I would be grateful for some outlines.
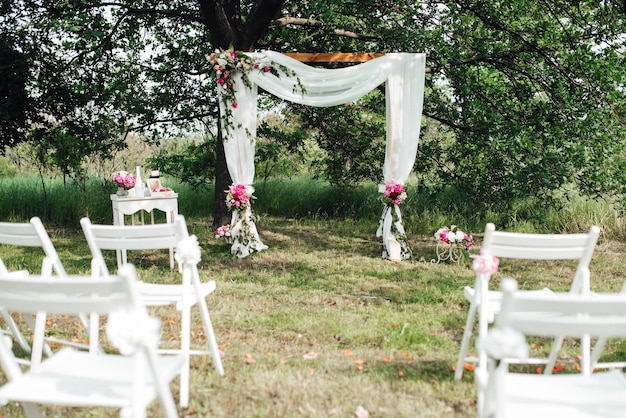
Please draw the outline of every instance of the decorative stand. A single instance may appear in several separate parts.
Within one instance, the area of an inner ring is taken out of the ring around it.
[[[441,262],[446,261],[453,262],[457,264],[460,264],[461,255],[456,245],[452,244],[447,244],[441,245],[438,241],[436,249],[437,256],[437,260],[431,260],[431,262],[439,264]]]

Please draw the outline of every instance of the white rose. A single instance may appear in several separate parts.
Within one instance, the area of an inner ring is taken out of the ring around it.
[[[463,241],[464,237],[464,232],[460,230],[457,230],[456,235],[456,239],[459,241]]]
[[[457,237],[455,233],[451,231],[449,231],[446,236],[446,237],[450,243],[452,243],[456,242],[456,239]]]

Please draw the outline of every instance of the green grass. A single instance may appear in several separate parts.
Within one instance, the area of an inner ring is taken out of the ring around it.
[[[197,235],[202,248],[201,278],[217,280],[217,290],[208,300],[217,339],[224,352],[225,377],[217,377],[210,359],[192,358],[191,408],[180,412],[180,416],[205,417],[352,417],[360,404],[374,417],[475,417],[475,393],[472,374],[466,372],[462,381],[453,381],[453,370],[467,308],[462,292],[463,286],[473,284],[474,276],[469,265],[432,264],[436,246],[432,234],[408,234],[417,260],[393,263],[380,259],[381,247],[375,235],[376,223],[368,220],[316,217],[294,219],[261,214],[257,224],[268,250],[244,259],[233,259],[224,243],[216,239],[205,216],[187,216],[190,232]],[[548,285],[557,290],[567,290],[574,267],[571,263],[505,262],[492,282],[497,287],[502,276],[514,275],[525,289]],[[591,266],[593,291],[618,291],[626,277],[625,244],[603,233]],[[78,227],[48,227],[68,273],[89,273],[89,251]],[[131,258],[143,280],[160,280],[169,273],[167,253],[148,256],[142,253]],[[39,253],[0,247],[0,256],[10,268],[37,268]],[[116,411],[45,408],[47,416],[116,416]],[[82,338],[73,319],[51,318],[55,334]],[[175,312],[163,308],[163,334],[175,339],[179,326]],[[567,340],[561,360],[566,372],[574,370],[573,355],[577,354],[577,342]],[[603,359],[623,358],[626,346],[617,342],[609,346]],[[22,416],[19,408],[12,404],[0,408],[3,418]],[[200,318],[194,317],[194,343],[200,343]],[[538,351],[549,352],[549,343],[539,339]],[[302,356],[314,352],[317,357],[308,361]],[[155,404],[148,416],[159,416]],[[177,398],[177,382],[171,387]],[[255,364],[246,363],[246,358],[254,358]]]

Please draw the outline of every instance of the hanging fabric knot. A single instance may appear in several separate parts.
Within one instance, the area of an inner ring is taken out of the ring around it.
[[[180,264],[184,264],[188,263],[193,264],[198,264],[201,259],[201,249],[199,245],[197,237],[195,235],[191,235],[179,241],[177,245],[175,253],[175,257],[176,261]]]
[[[139,346],[143,346],[156,348],[158,346],[160,337],[160,320],[149,316],[147,312],[143,309],[136,309],[131,311],[125,310],[120,310],[113,312],[109,315],[106,330],[107,337],[116,348],[124,355],[130,355],[134,353]]]
[[[497,272],[499,263],[499,259],[486,253],[481,250],[480,255],[472,255],[473,261],[473,267],[474,271],[478,274],[487,274],[491,275]]]

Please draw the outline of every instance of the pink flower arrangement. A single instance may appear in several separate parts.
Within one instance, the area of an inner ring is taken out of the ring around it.
[[[231,185],[227,193],[226,202],[229,209],[243,210],[250,205],[250,201],[252,198],[253,188],[240,183],[241,184]]]
[[[383,203],[390,205],[397,205],[401,203],[407,196],[402,185],[394,180],[389,180],[383,185],[379,186],[379,190],[383,193]]]
[[[216,228],[215,232],[215,236],[216,238],[225,237],[229,237],[231,236],[230,231],[230,226],[231,225],[227,224]]]
[[[121,188],[125,189],[131,187],[135,185],[136,180],[135,176],[125,171],[121,171],[114,173],[113,178],[114,182]]]
[[[244,53],[232,50],[222,51],[216,49],[209,57],[209,61],[216,74],[217,84],[220,86],[222,95],[230,102],[233,108],[237,108],[238,106],[235,100],[235,84],[232,80],[232,73],[238,71],[242,73],[244,79],[244,83],[248,84],[247,73],[254,69],[265,72],[266,73],[270,71],[270,67],[254,61]]]
[[[446,227],[443,227],[437,230],[434,235],[437,240],[442,242],[446,244],[453,244],[462,245],[465,250],[469,250],[473,244],[473,237],[462,231],[463,230],[458,229],[456,225],[452,225],[450,228]]]

